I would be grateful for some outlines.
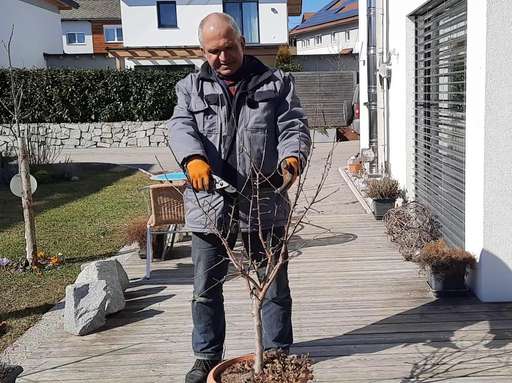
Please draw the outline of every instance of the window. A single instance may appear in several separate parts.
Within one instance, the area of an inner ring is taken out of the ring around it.
[[[337,33],[333,32],[331,34],[331,41],[332,43],[336,42],[336,34]]]
[[[348,41],[350,40],[350,30],[346,30],[348,31],[345,31],[345,40]]]
[[[316,36],[315,39],[315,44],[317,45],[321,45],[322,43],[322,36],[320,35],[318,36]]]
[[[104,25],[104,34],[105,42],[110,43],[124,42],[123,41],[123,36],[122,27],[119,25]]]
[[[302,40],[301,43],[302,43],[302,47],[309,47],[310,45],[310,39],[305,39],[307,40]]]
[[[83,32],[70,32],[66,33],[67,44],[72,45],[80,45],[85,44],[85,33]]]
[[[259,43],[259,25],[258,2],[257,0],[224,0],[224,12],[230,15],[235,19],[241,30],[243,35],[245,38],[247,43]]]
[[[157,6],[158,28],[177,28],[177,23],[176,2],[174,1],[157,1]]]
[[[429,207],[436,216],[441,226],[440,230],[449,245],[464,247],[465,242],[466,204],[465,192],[466,130],[466,89],[467,46],[467,0],[452,0],[441,3],[429,3],[418,11],[415,17],[415,95],[413,135],[415,143],[414,160],[414,191],[416,200]]]

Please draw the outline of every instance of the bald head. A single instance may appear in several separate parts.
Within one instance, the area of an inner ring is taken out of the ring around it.
[[[245,41],[235,20],[229,15],[222,13],[212,13],[204,18],[200,23],[198,33],[202,51],[209,64],[217,73],[221,77],[229,77],[235,74],[242,64],[244,55]]]
[[[235,20],[230,15],[223,13],[216,12],[210,14],[201,20],[198,30],[198,34],[199,40],[201,47],[203,46],[203,34],[218,34],[222,32],[226,32],[226,29],[231,31],[236,37],[241,38],[241,32],[239,27]]]

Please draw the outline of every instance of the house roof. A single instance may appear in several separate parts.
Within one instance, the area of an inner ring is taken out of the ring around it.
[[[106,20],[121,19],[120,4],[120,0],[77,0],[79,7],[75,9],[61,11],[61,16],[62,20],[92,20],[97,19]]]
[[[78,3],[76,1],[70,0],[45,0],[49,3],[53,4],[57,6],[59,10],[62,10],[76,8],[78,7]]]
[[[288,16],[300,16],[302,12],[302,0],[287,0]]]
[[[335,25],[340,24],[346,21],[355,21],[358,16],[358,0],[333,0],[313,15],[308,18],[304,13],[303,22],[294,28],[291,33],[296,35],[306,31],[317,30]]]
[[[305,21],[309,19],[314,15],[315,15],[315,12],[305,12],[303,15],[302,20],[301,22],[303,23]]]

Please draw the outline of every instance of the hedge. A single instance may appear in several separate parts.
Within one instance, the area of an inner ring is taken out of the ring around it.
[[[22,122],[49,122],[53,123],[76,122],[152,121],[165,120],[171,117],[176,99],[174,88],[176,83],[190,72],[168,72],[156,70],[139,71],[133,70],[120,71],[110,70],[45,69],[24,70],[18,69],[14,71],[18,82],[23,88],[22,110],[24,115]],[[9,94],[10,84],[8,70],[2,69],[0,73],[0,96],[4,103],[10,104]],[[5,108],[0,108],[0,121],[4,123],[9,122],[11,118]]]

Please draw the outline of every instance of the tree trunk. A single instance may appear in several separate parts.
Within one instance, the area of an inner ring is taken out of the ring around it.
[[[33,211],[32,196],[30,177],[29,158],[25,139],[25,135],[20,134],[18,137],[18,159],[19,173],[21,178],[22,190],[22,203],[25,228],[26,256],[25,266],[31,266],[37,253],[36,236],[35,223]]]
[[[254,371],[255,375],[262,373],[263,363],[263,354],[264,350],[263,347],[262,324],[261,315],[262,303],[257,296],[253,296],[253,300],[252,304],[253,306],[252,313],[254,322],[255,330],[255,354]]]

